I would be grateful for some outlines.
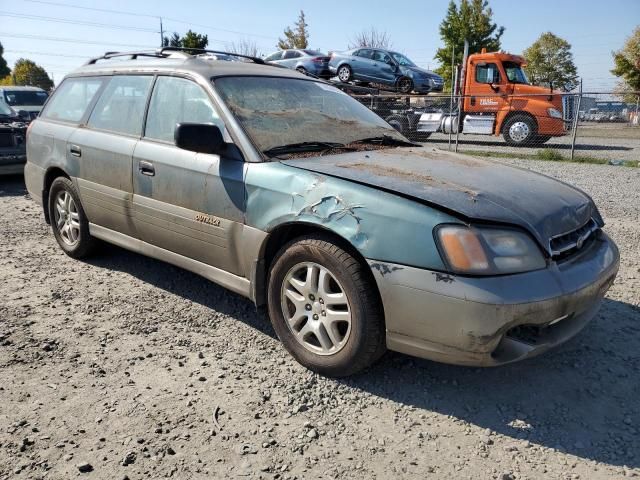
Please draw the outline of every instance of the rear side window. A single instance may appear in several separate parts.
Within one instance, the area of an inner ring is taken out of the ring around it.
[[[49,119],[66,121],[78,123],[83,117],[88,107],[96,94],[104,82],[104,78],[92,77],[85,77],[83,78],[68,78],[57,88],[41,116]]]
[[[94,108],[88,122],[89,127],[138,136],[142,130],[142,125],[146,103],[153,78],[152,76],[113,76],[104,90]]]
[[[303,55],[299,52],[294,50],[290,50],[286,51],[283,57],[283,59],[289,59],[298,58],[302,56]]]
[[[197,84],[189,80],[177,77],[158,77],[154,89],[149,107],[146,124],[145,137],[170,142],[174,142],[174,131],[177,123],[204,123],[215,124],[224,132],[224,126],[205,91]]]

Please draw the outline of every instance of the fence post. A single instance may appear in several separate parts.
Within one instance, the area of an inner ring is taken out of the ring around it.
[[[454,67],[455,57],[455,46],[452,46],[452,51],[451,74],[452,75],[451,82],[451,93],[450,100],[449,119],[453,118],[452,117],[453,101],[457,80],[457,73]],[[450,128],[448,139],[448,150],[450,151],[451,149],[452,133]],[[444,124],[446,125],[446,121]]]
[[[574,158],[574,154],[576,137],[579,120],[579,114],[581,102],[582,92],[582,77],[580,82],[578,98],[577,105],[574,111],[574,117],[572,137],[571,150],[570,159],[573,160]]]

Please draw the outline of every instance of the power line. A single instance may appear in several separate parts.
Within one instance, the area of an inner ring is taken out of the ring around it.
[[[161,15],[151,15],[128,11],[81,6],[61,2],[57,2],[45,0],[25,0],[31,2],[50,5],[94,11],[126,15],[150,17],[153,18],[161,18],[168,21],[202,28],[214,31],[219,31],[241,35],[263,38],[273,40],[277,40],[277,37],[253,33],[232,30],[206,25],[195,23],[185,20],[178,19]]]
[[[87,55],[83,56],[77,55],[73,55],[63,54],[51,52],[41,52],[22,50],[5,49],[4,51],[10,53],[16,53],[36,55],[56,56],[61,57],[74,58],[78,58],[85,59],[100,55],[101,54]]]
[[[64,3],[51,1],[41,0],[23,0],[29,2],[49,5],[80,9],[101,12],[135,16],[144,17],[154,18],[158,19],[159,15],[152,15],[141,13],[128,12],[124,11],[92,7],[83,6]]]
[[[0,32],[0,35],[7,37],[41,40],[73,43],[78,44],[114,46],[144,48],[148,48],[152,49],[158,47],[154,45],[147,45],[131,44],[107,42],[102,42],[69,38],[61,37],[53,37],[36,35],[13,33]]]
[[[108,24],[96,22],[91,22],[74,20],[57,17],[40,16],[36,15],[19,14],[11,12],[0,12],[0,16],[3,16],[15,18],[20,18],[43,21],[48,21],[69,24],[90,26],[111,29],[119,29],[153,33],[159,33],[154,29]]]

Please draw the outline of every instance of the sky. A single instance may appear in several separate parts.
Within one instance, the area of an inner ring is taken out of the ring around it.
[[[438,27],[446,12],[449,0],[422,0],[384,1],[372,0],[340,1],[244,0],[240,1],[196,0],[181,2],[165,0],[0,0],[0,40],[5,50],[4,56],[11,68],[19,57],[29,58],[44,67],[57,83],[68,73],[88,59],[108,51],[122,51],[157,47],[160,42],[160,16],[165,31],[183,33],[190,29],[209,36],[209,48],[224,50],[230,43],[245,39],[254,41],[263,55],[272,52],[285,27],[295,22],[300,9],[305,11],[310,33],[310,46],[324,51],[346,49],[358,32],[373,27],[390,35],[393,48],[406,54],[420,66],[433,69],[438,65],[433,56],[442,44]],[[620,48],[636,26],[640,25],[640,0],[540,0],[530,3],[507,0],[488,0],[497,24],[506,27],[502,40],[502,49],[518,55],[544,32],[550,31],[571,43],[575,61],[586,91],[611,91],[617,80],[609,72],[613,65],[611,52]]]

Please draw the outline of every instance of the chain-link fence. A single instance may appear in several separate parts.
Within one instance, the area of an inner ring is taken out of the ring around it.
[[[623,98],[620,93],[608,92],[505,94],[491,91],[491,86],[487,85],[489,92],[473,95],[432,94],[426,95],[404,95],[347,87],[347,92],[412,140],[443,149],[491,157],[537,158],[547,160],[572,160],[580,162],[622,164],[638,166],[640,159],[640,121],[638,111],[640,92],[627,94]]]

